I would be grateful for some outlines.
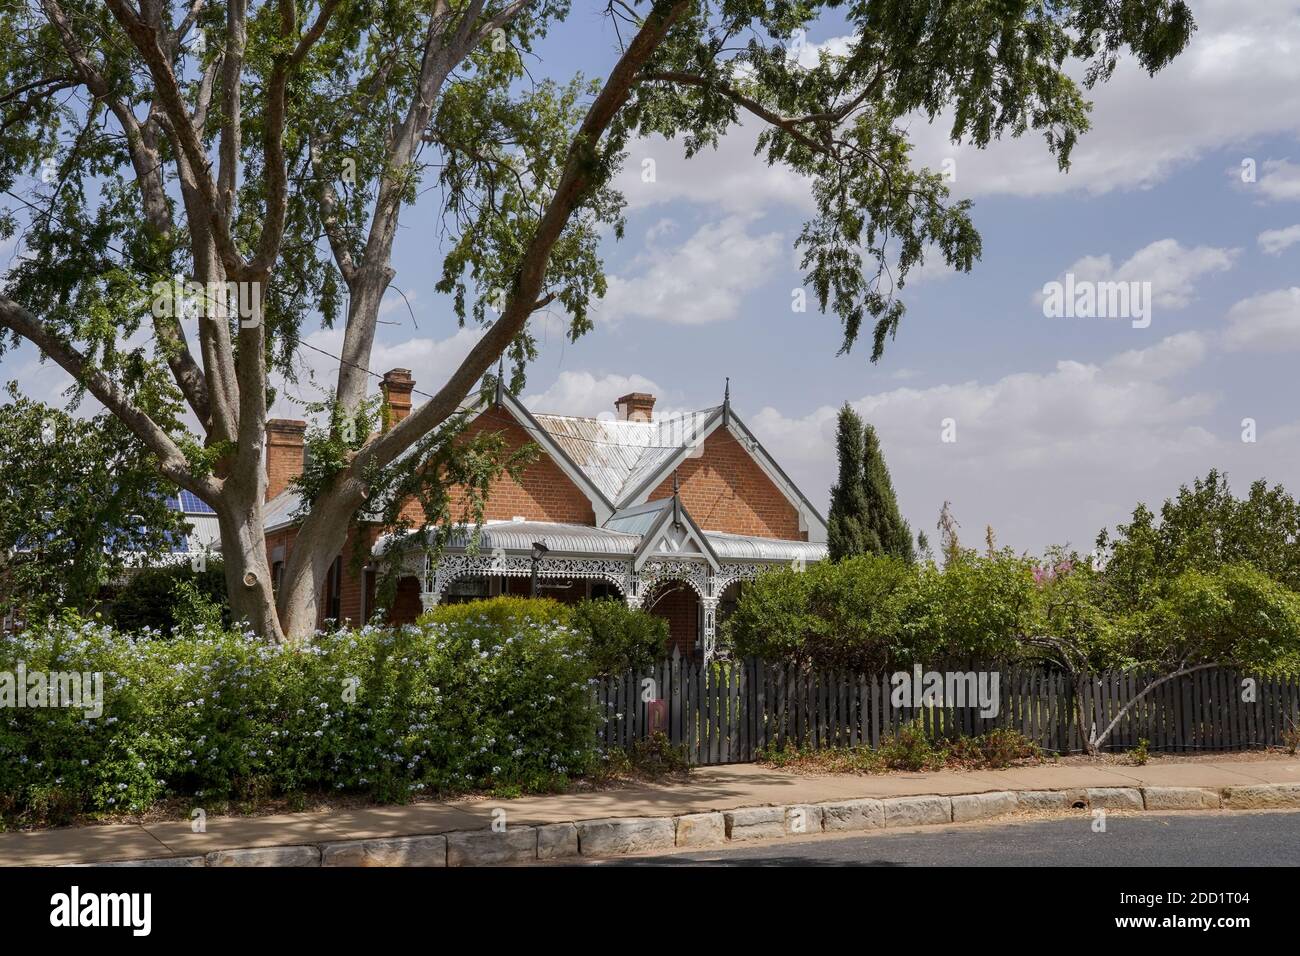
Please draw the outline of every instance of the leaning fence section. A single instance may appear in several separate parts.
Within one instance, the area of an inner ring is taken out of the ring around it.
[[[976,736],[997,728],[1015,729],[1048,753],[1082,752],[1085,735],[1102,731],[1120,717],[1103,750],[1128,750],[1144,739],[1152,752],[1228,751],[1282,745],[1300,720],[1300,681],[1270,680],[1223,669],[1204,669],[1159,684],[1124,712],[1124,707],[1160,675],[1137,671],[1082,674],[1078,688],[1065,672],[1033,667],[963,664],[931,673],[968,675],[965,697],[950,694],[939,702],[899,691],[891,674],[868,674],[771,664],[755,659],[703,662],[676,653],[651,669],[599,681],[595,690],[603,721],[597,733],[604,746],[626,748],[657,730],[666,734],[673,744],[683,746],[691,763],[707,765],[753,761],[761,750],[771,747],[823,748],[877,745],[914,721],[935,737]]]

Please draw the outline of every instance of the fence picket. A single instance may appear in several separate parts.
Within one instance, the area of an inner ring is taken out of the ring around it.
[[[1000,677],[997,716],[981,717],[978,698],[960,706],[946,695],[939,705],[893,707],[890,675],[767,663],[756,658],[703,663],[674,650],[672,656],[642,672],[606,676],[592,683],[592,698],[599,716],[595,740],[604,748],[628,748],[649,733],[648,709],[640,694],[644,677],[657,681],[656,696],[667,701],[667,734],[691,764],[707,765],[754,761],[764,749],[876,746],[914,720],[934,737],[976,736],[998,727],[1016,729],[1047,752],[1068,753],[1083,750],[1076,713],[1084,714],[1084,733],[1098,733],[1160,675],[1149,671],[1081,673],[1077,695],[1068,674],[1055,669],[996,666]],[[1300,715],[1300,681],[1256,679],[1256,701],[1241,700],[1243,674],[1226,668],[1207,668],[1161,684],[1137,702],[1117,724],[1104,749],[1121,752],[1144,740],[1154,752],[1228,751],[1278,745]],[[993,667],[968,662],[954,665],[976,673]]]

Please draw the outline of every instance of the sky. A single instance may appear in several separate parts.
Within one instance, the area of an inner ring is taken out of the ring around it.
[[[794,241],[812,206],[802,180],[752,155],[754,127],[736,129],[718,148],[686,161],[680,144],[658,139],[634,142],[620,182],[629,204],[626,236],[604,243],[610,293],[594,307],[596,328],[576,343],[564,341],[562,315],[537,320],[543,346],[522,397],[535,412],[612,415],[614,398],[631,390],[653,392],[662,411],[718,405],[728,376],[734,408],[824,515],[836,469],[834,439],[836,410],[847,401],[878,430],[905,518],[932,537],[940,506],[949,499],[967,545],[982,545],[989,525],[1000,544],[1035,553],[1057,544],[1090,551],[1100,528],[1125,520],[1139,500],[1155,506],[1213,466],[1227,471],[1239,494],[1260,476],[1300,491],[1300,60],[1300,2],[1191,0],[1199,28],[1184,54],[1153,79],[1129,62],[1093,93],[1092,127],[1075,149],[1071,171],[1061,174],[1041,139],[1031,134],[978,149],[949,143],[945,124],[916,118],[911,127],[916,164],[952,170],[954,198],[971,198],[984,255],[968,275],[929,262],[901,291],[909,312],[879,363],[869,362],[869,341],[840,356],[841,328],[835,316],[791,310],[794,291],[803,287]],[[432,288],[442,262],[434,209],[418,205],[405,212],[371,369],[411,368],[418,386],[431,391],[470,348],[479,333],[458,327],[449,303]],[[1080,280],[1150,282],[1149,324],[1122,318],[1046,317],[1042,289],[1070,273]],[[605,70],[616,54],[596,5],[577,2],[568,22],[539,47],[537,68],[557,76]],[[24,349],[0,359],[0,379],[19,379],[37,397],[54,401],[68,379]],[[808,36],[814,48],[845,43],[842,24],[830,22]],[[321,329],[306,341],[337,355],[340,333]],[[331,380],[328,358],[309,352],[303,361]],[[285,397],[273,412],[302,418],[301,408]],[[654,182],[641,181],[645,159],[654,159]]]

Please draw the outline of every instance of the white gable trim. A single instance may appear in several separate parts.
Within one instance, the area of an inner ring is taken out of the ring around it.
[[[634,570],[639,572],[652,557],[677,557],[691,552],[657,550],[656,546],[666,528],[672,521],[674,510],[671,504],[664,508],[660,516],[645,534],[633,560]],[[699,550],[699,555],[706,559],[712,571],[716,573],[720,567],[720,562],[712,546],[704,533],[683,505],[680,509],[685,542],[693,543]]]

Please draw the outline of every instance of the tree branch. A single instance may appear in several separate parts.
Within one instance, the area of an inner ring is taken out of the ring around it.
[[[79,352],[44,326],[34,315],[9,298],[0,295],[0,324],[33,343],[85,387],[115,415],[124,422],[159,459],[159,468],[162,474],[179,485],[206,499],[215,497],[221,491],[221,483],[215,478],[193,474],[184,455],[168,434],[146,413],[135,405],[121,388],[101,370],[91,366]]]
[[[164,185],[160,159],[152,129],[143,127],[127,104],[113,94],[105,79],[91,63],[72,30],[58,0],[41,0],[46,14],[58,33],[65,52],[91,92],[106,104],[122,126],[127,140],[127,146],[142,198],[145,219],[160,237],[170,236],[174,227]],[[155,332],[177,385],[198,418],[206,424],[211,416],[210,400],[204,375],[191,354],[183,328],[175,315],[153,318]]]
[[[385,466],[444,421],[526,324],[540,298],[550,254],[574,209],[594,182],[600,140],[626,102],[638,74],[689,4],[688,0],[662,0],[651,9],[639,31],[609,75],[573,139],[556,191],[527,246],[505,309],[435,396],[391,429],[360,449],[349,472],[354,476],[363,475],[370,465]]]

